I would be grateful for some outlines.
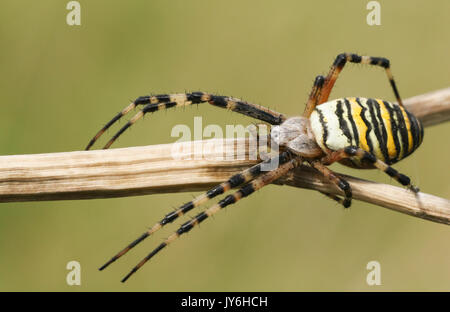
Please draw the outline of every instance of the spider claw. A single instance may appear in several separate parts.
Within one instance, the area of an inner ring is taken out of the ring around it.
[[[420,192],[420,189],[417,187],[413,185],[410,185],[409,188],[412,192],[416,193],[416,194]]]
[[[136,266],[134,269],[133,267],[133,270],[128,273],[121,281],[123,283],[124,283],[128,280],[130,276],[134,274],[137,270]]]
[[[107,267],[112,263],[118,259],[115,257],[114,257],[109,260],[109,261],[99,268],[99,271],[101,271],[105,269]]]

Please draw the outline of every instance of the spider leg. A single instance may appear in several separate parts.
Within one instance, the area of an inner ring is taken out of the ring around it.
[[[264,107],[237,99],[225,96],[214,95],[202,92],[191,92],[193,93],[175,94],[167,94],[151,96],[141,96],[119,113],[101,129],[87,145],[86,150],[90,149],[100,136],[119,119],[138,105],[145,105],[143,110],[140,112],[128,123],[108,142],[104,148],[108,148],[120,135],[136,121],[142,117],[145,113],[180,106],[186,106],[194,104],[208,103],[214,106],[225,108],[272,124],[281,124],[286,118],[284,115]]]
[[[319,171],[321,173],[329,180],[343,191],[345,195],[343,200],[336,196],[335,195],[327,194],[326,195],[341,203],[346,209],[351,206],[352,195],[352,191],[350,186],[348,182],[344,179],[340,177],[327,167],[319,160],[315,160],[313,161],[309,161],[312,167]]]
[[[135,266],[121,281],[124,282],[148,261],[160,251],[183,234],[188,232],[193,228],[225,207],[235,203],[239,200],[250,195],[257,190],[274,181],[286,173],[300,164],[300,158],[296,157],[286,162],[275,169],[264,174],[250,182],[234,193],[227,196],[216,204],[198,214],[191,220],[181,225],[179,229],[168,237],[166,240],[157,247]]]
[[[325,80],[325,77],[324,77],[320,75],[315,78],[315,79],[313,87],[308,99],[303,115],[305,117],[309,117],[313,111],[314,109],[318,104],[318,100],[322,91]]]
[[[167,224],[171,223],[191,210],[205,203],[209,200],[234,188],[244,184],[252,180],[261,174],[261,168],[263,163],[269,163],[277,158],[279,164],[284,164],[290,159],[288,152],[283,152],[272,159],[255,165],[231,177],[225,182],[196,197],[191,201],[184,204],[177,209],[169,213],[160,221],[150,228],[138,238],[114,256],[98,270],[102,270],[118,259],[142,241],[160,229]]]
[[[189,105],[192,103],[190,102],[185,102],[181,103],[173,102],[166,102],[168,103],[163,103],[149,104],[145,105],[144,108],[135,115],[116,133],[107,143],[103,148],[104,149],[108,149],[115,141],[119,136],[135,123],[145,115],[146,113],[153,112],[160,110],[163,110],[171,107]]]
[[[92,138],[86,147],[85,150],[89,150],[92,146],[104,132],[108,129],[117,121],[125,115],[130,111],[136,107],[136,103],[132,102],[120,112],[111,119],[103,128],[98,131],[96,135]]]
[[[344,199],[340,198],[340,197],[330,193],[319,191],[319,192],[335,201],[342,205],[344,205]]]
[[[409,177],[405,175],[400,173],[396,170],[384,162],[378,159],[373,155],[367,152],[360,148],[354,146],[350,146],[343,149],[336,151],[332,152],[323,158],[322,158],[321,162],[328,165],[334,162],[342,160],[351,158],[355,158],[362,162],[364,161],[372,165],[376,168],[384,172],[391,177],[401,184],[407,187],[415,193],[419,193],[419,188],[411,184]]]
[[[403,106],[403,104],[390,69],[390,62],[388,59],[381,57],[364,56],[360,56],[356,54],[347,53],[343,53],[338,55],[333,63],[329,72],[325,79],[321,92],[318,97],[317,104],[316,105],[312,104],[305,109],[304,117],[309,117],[315,106],[323,103],[327,101],[334,85],[340,73],[344,67],[347,62],[365,64],[373,65],[383,67],[385,70],[389,81],[395,95],[397,101],[400,106]],[[315,85],[312,93],[314,92]]]

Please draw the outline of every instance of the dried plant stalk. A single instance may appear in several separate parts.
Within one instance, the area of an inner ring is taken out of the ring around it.
[[[4,156],[0,156],[0,202],[82,199],[119,197],[160,193],[192,191],[204,190],[227,179],[231,175],[258,162],[254,160],[223,160],[223,155],[234,155],[236,144],[241,144],[242,140],[212,140],[106,150],[82,151],[60,153]],[[353,190],[354,198],[422,218],[450,225],[450,200],[423,193],[416,195],[400,187],[367,181],[347,176]],[[444,122],[450,119],[450,87],[405,100],[405,105],[428,126]],[[318,173],[306,166],[301,166],[290,176],[279,180],[276,184],[281,184],[324,191],[336,194],[341,194],[340,190],[323,179]],[[223,143],[223,151],[219,152],[216,147],[218,142]],[[185,160],[189,155],[192,160]]]

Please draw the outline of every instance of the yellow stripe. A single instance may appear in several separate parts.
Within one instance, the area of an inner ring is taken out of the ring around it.
[[[361,106],[357,103],[355,98],[348,98],[349,102],[351,103],[352,115],[358,130],[359,140],[359,147],[366,151],[370,151],[368,144],[367,145],[366,134],[368,129],[366,125],[360,115],[360,114],[362,110]]]
[[[405,110],[401,105],[400,107],[407,127],[408,139],[408,153],[412,151],[413,147],[413,140],[411,130],[411,123]]]
[[[388,154],[390,159],[393,159],[396,155],[397,153],[393,137],[391,125],[390,115],[383,101],[379,100],[376,101],[380,104],[381,115],[382,119],[383,119],[387,134],[387,145],[386,143]]]

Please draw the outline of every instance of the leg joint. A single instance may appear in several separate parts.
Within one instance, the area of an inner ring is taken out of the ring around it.
[[[352,191],[351,190],[349,183],[347,181],[340,179],[338,183],[339,188],[341,189],[347,194],[348,191]],[[351,195],[351,192],[350,193]]]
[[[346,54],[344,53],[340,53],[336,58],[333,64],[333,66],[335,66],[339,68],[341,68],[346,64],[347,58]]]
[[[358,148],[354,146],[349,146],[344,149],[344,152],[350,156],[355,156],[357,154]]]
[[[381,57],[371,57],[370,64],[372,65],[376,65],[380,66],[384,68],[390,68],[390,61],[388,59]]]
[[[134,102],[135,105],[149,104],[150,102],[150,96],[141,96],[137,98]]]
[[[321,75],[319,75],[315,78],[314,85],[314,86],[321,87],[322,87],[325,81],[325,77]]]

